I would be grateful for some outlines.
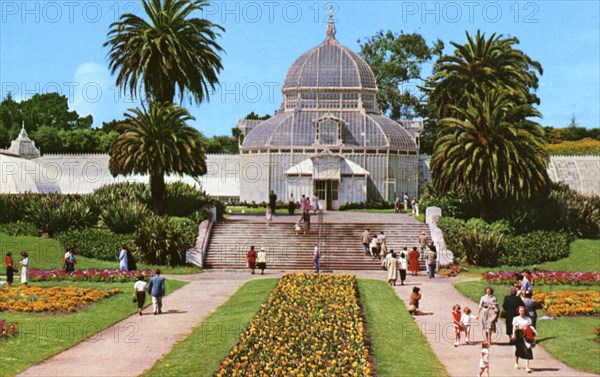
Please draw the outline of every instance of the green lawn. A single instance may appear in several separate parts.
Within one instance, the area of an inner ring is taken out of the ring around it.
[[[176,345],[169,354],[159,361],[149,370],[145,372],[143,376],[212,376],[238,340],[240,335],[257,313],[260,307],[267,299],[269,294],[277,284],[277,279],[267,278],[269,279],[258,279],[247,282],[221,306],[201,323],[188,337]]]
[[[252,214],[263,214],[263,216],[266,212],[266,208],[264,207],[253,208],[249,207],[235,206],[227,206],[226,211],[225,209],[225,214],[241,214],[243,209],[244,213]],[[278,212],[286,211],[284,212],[287,213],[287,209],[279,209]]]
[[[539,334],[538,340],[540,345],[559,360],[574,368],[600,374],[600,346],[595,341],[595,328],[600,327],[600,317],[580,317],[561,317],[554,320],[538,320],[537,327]],[[477,303],[488,283],[482,281],[456,282],[455,287],[462,293]],[[546,292],[561,290],[600,290],[599,286],[535,286],[534,289]],[[495,295],[502,304],[504,296],[508,294],[510,285],[494,285]],[[538,317],[544,316],[544,311],[538,311]],[[501,330],[504,331],[504,325]]]
[[[29,237],[12,237],[0,232],[0,254],[2,261],[8,251],[12,251],[15,266],[19,266],[18,262],[21,258],[20,253],[24,251],[28,252],[30,260],[30,267],[34,269],[60,269],[63,265],[63,259],[65,251],[57,240],[49,238]],[[92,268],[104,270],[105,269],[118,269],[119,265],[118,259],[118,254],[119,250],[115,250],[115,261],[105,261],[81,256],[77,256],[75,269],[87,269]],[[164,274],[191,274],[201,272],[199,268],[190,266],[172,267],[158,266]],[[157,266],[150,265],[139,263],[138,270],[150,269],[155,270]],[[3,267],[0,272],[2,275],[6,272]]]
[[[16,338],[1,342],[0,353],[0,377],[13,376],[42,361],[73,346],[87,338],[94,339],[94,334],[133,314],[137,311],[137,306],[131,302],[133,283],[99,283],[79,282],[75,284],[48,282],[33,284],[39,286],[73,285],[106,290],[113,288],[122,288],[123,293],[115,295],[72,314],[12,313],[0,312],[0,318],[12,322],[18,322],[20,335]],[[170,293],[186,284],[185,282],[168,279],[166,283],[166,291]],[[114,334],[115,337],[120,336],[127,336],[127,334]]]
[[[381,377],[406,376],[448,376],[447,372],[433,351],[412,317],[393,289],[384,281],[369,279],[359,279],[358,284],[367,324],[367,328],[372,340],[373,351],[375,355],[375,362]]]
[[[261,279],[248,282],[194,330],[191,335],[175,346],[173,350],[143,375],[148,376],[212,376],[237,341],[240,335],[259,310],[261,304],[265,302],[271,290],[276,286],[277,279]],[[403,375],[444,376],[448,374],[433,352],[422,334],[393,290],[384,282],[373,280],[359,280],[359,287],[364,306],[367,323],[372,339],[376,362],[380,375],[394,377],[401,371]]]
[[[510,271],[521,270],[528,267],[531,271],[535,267],[542,270],[583,272],[600,271],[600,240],[580,239],[571,243],[570,248],[570,253],[569,257],[556,261],[543,263],[538,265],[516,266],[502,266],[493,268],[485,267],[469,266],[468,274],[480,275],[485,272],[491,271],[495,272],[500,271]]]

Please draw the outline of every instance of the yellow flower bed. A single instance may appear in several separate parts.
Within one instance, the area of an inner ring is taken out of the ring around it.
[[[533,297],[536,300],[543,303],[545,311],[552,316],[594,315],[600,314],[600,292],[588,290],[584,291],[563,290],[544,293],[540,291],[535,291]]]
[[[369,351],[365,344],[365,330],[357,293],[357,285],[355,277],[351,275],[326,275],[286,274],[281,279],[267,301],[223,362],[215,375],[220,377],[233,376],[373,376],[373,367]]]
[[[19,287],[9,287],[0,290],[0,311],[21,312],[73,312],[90,304],[104,299],[118,293],[123,292],[119,289],[112,289],[107,291],[89,288],[82,288],[70,286],[58,286],[45,288],[36,286],[31,286],[25,287],[21,286]]]

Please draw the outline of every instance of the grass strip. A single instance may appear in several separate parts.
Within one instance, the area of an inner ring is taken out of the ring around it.
[[[431,348],[426,338],[419,329],[414,320],[408,313],[405,306],[391,287],[384,281],[368,279],[359,279],[358,284],[367,322],[367,330],[371,337],[376,366],[381,377],[418,376],[448,376],[448,373]]]
[[[477,275],[479,278],[484,272],[513,271],[520,271],[526,268],[533,270],[535,267],[541,270],[558,271],[589,272],[600,271],[600,240],[588,239],[578,239],[570,244],[570,253],[568,257],[556,261],[546,262],[538,265],[516,266],[483,267],[473,266],[469,266],[469,273],[461,273],[461,275]]]
[[[79,287],[94,288],[105,290],[116,288],[122,289],[123,293],[118,294],[71,314],[27,313],[23,312],[0,312],[0,318],[12,323],[19,323],[18,329],[20,333],[17,337],[7,340],[0,340],[0,377],[13,376],[83,341],[89,337],[94,342],[99,340],[97,332],[107,328],[137,312],[137,306],[131,302],[133,283],[128,283],[54,282],[34,283],[34,285],[46,287],[71,285]],[[167,294],[171,293],[187,283],[170,279],[166,281]],[[121,334],[115,333],[115,338],[126,336],[125,332]],[[147,300],[148,304],[152,301]]]
[[[0,232],[0,256],[3,260],[7,252],[11,251],[15,267],[20,267],[21,251],[25,251],[29,254],[30,262],[30,268],[35,269],[61,269],[63,265],[65,250],[60,243],[55,239],[49,238],[18,236],[9,236]],[[119,269],[118,255],[120,250],[115,250],[114,259],[113,261],[102,260],[76,255],[76,263],[75,268],[84,270],[93,268],[101,270],[110,269]],[[141,263],[138,263],[138,270],[153,270],[160,268],[163,275],[168,274],[174,274],[181,275],[198,273],[203,271],[196,266],[181,266],[175,267],[150,265]],[[4,276],[5,272],[4,267],[0,271],[0,275]],[[19,282],[19,274],[15,274],[15,281]]]
[[[212,376],[231,349],[239,339],[240,335],[254,317],[277,283],[277,279],[268,278],[253,280],[246,283],[222,305],[198,326],[193,331],[189,336],[177,344],[170,353],[160,360],[150,369],[145,372],[142,376]]]
[[[596,316],[577,316],[575,317],[558,317],[553,320],[538,320],[537,324],[538,336],[538,344],[560,361],[576,369],[594,373],[600,375],[600,348],[596,342],[595,328],[600,326],[600,318]],[[484,290],[489,284],[482,281],[459,282],[454,285],[460,292],[474,301],[478,302]],[[543,292],[548,292],[564,290],[600,290],[599,286],[573,286],[558,285],[554,286],[534,286],[534,290],[539,290]],[[492,286],[495,290],[494,294],[498,299],[501,305],[505,296],[509,293],[510,286],[506,285],[500,286]],[[542,311],[538,311],[538,318],[546,314]],[[500,330],[504,332],[504,325]]]

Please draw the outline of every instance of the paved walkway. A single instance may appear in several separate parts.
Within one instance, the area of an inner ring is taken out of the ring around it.
[[[206,317],[238,290],[245,281],[259,276],[236,272],[211,271],[206,273],[186,276],[166,276],[167,279],[174,278],[191,282],[163,299],[163,315],[152,316],[152,307],[146,307],[144,316],[134,315],[125,319],[71,348],[23,372],[20,376],[137,376],[150,367],[165,354],[169,352],[177,342],[183,339]],[[272,273],[264,277],[281,276],[281,273]]]
[[[477,314],[478,304],[463,295],[453,287],[452,283],[459,281],[458,278],[437,277],[429,280],[425,272],[420,272],[420,276],[414,277],[408,276],[404,286],[397,286],[393,288],[408,308],[408,300],[413,287],[417,286],[421,288],[422,298],[420,302],[420,309],[432,315],[414,316],[416,323],[428,340],[436,354],[451,376],[474,376],[478,375],[481,344],[483,337],[480,321],[476,321],[471,335],[476,344],[463,345],[464,339],[463,335],[460,347],[454,347],[454,331],[451,317],[452,305],[459,304],[463,309],[466,305],[472,309],[473,315]],[[520,367],[517,371],[514,367],[514,347],[508,344],[509,340],[505,333],[505,324],[499,322],[490,352],[490,376],[527,376],[524,359],[519,361]],[[592,376],[596,375],[577,371],[559,362],[539,346],[533,350],[534,358],[529,364],[533,371],[532,376],[550,376],[561,377]],[[357,273],[357,277],[387,279],[387,273],[383,271],[376,271],[369,274]],[[544,335],[540,333],[538,339],[543,341]],[[499,298],[500,304],[503,298]]]
[[[91,340],[83,342],[24,372],[20,376],[135,376],[149,368],[166,353],[180,340],[185,338],[202,320],[219,306],[247,280],[261,277],[244,271],[209,271],[202,274],[176,277],[191,283],[164,298],[164,307],[167,313],[159,316],[147,315],[142,316],[134,315],[93,336]],[[475,376],[478,372],[481,332],[475,328],[473,334],[477,344],[454,347],[453,329],[451,319],[451,308],[454,303],[471,307],[476,314],[478,304],[461,295],[451,284],[457,280],[441,277],[429,280],[423,272],[416,278],[409,276],[405,286],[396,286],[395,291],[406,304],[413,286],[417,285],[421,288],[423,296],[419,307],[423,310],[434,314],[414,317],[421,331],[425,334],[435,353],[452,376]],[[503,333],[491,349],[491,376],[527,376],[523,360],[520,369],[514,369],[514,347],[505,344],[509,339]],[[530,363],[535,376],[554,376],[558,377],[593,376],[570,368],[559,362],[538,346],[534,351],[534,360]],[[387,279],[386,271],[352,271],[360,278]],[[269,271],[264,277],[280,277],[282,272]],[[152,308],[147,308],[145,313],[150,313]]]

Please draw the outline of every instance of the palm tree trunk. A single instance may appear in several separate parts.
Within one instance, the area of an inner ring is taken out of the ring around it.
[[[496,203],[494,199],[490,198],[483,197],[481,201],[481,209],[480,218],[485,221],[489,224],[495,221],[497,215],[496,210]]]
[[[166,214],[167,210],[167,206],[166,187],[164,178],[164,174],[162,173],[150,173],[150,184],[152,200],[153,211],[158,215],[162,215]]]

